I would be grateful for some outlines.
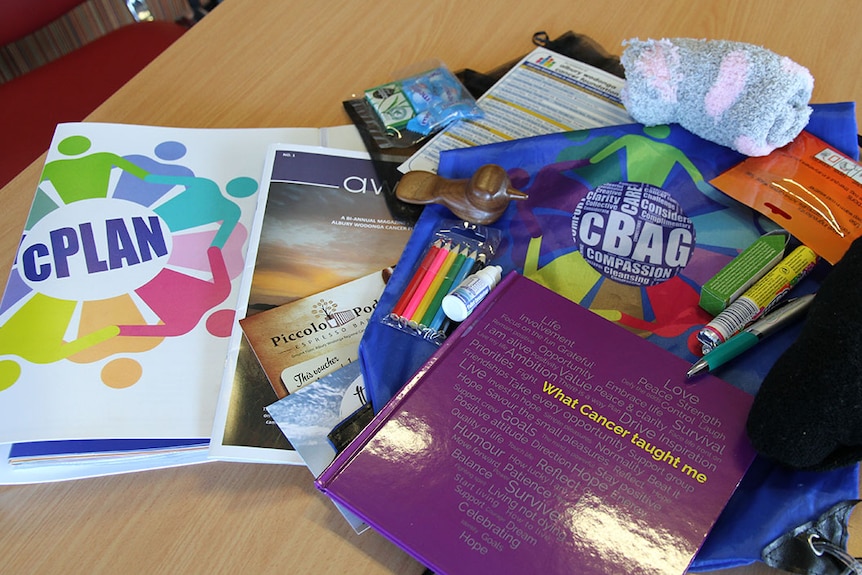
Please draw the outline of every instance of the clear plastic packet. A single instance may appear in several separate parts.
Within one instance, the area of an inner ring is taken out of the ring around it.
[[[453,73],[443,63],[435,62],[420,68],[421,72],[404,76],[399,79],[364,90],[361,97],[344,102],[345,107],[361,120],[380,148],[411,147],[458,120],[480,118],[483,114],[475,99]]]
[[[497,229],[458,220],[442,220],[432,236],[422,256],[412,270],[410,279],[391,310],[381,321],[385,324],[440,345],[455,326],[443,311],[442,300],[458,286],[462,280],[486,266],[493,258],[500,242],[501,232]]]

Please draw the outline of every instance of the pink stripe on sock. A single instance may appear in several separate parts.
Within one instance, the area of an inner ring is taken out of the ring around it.
[[[767,155],[773,151],[776,147],[764,142],[758,142],[749,136],[745,135],[741,135],[736,138],[733,147],[738,151],[749,156],[763,156]]]
[[[679,66],[680,59],[678,47],[667,40],[662,40],[655,43],[641,53],[636,62],[636,70],[646,81],[649,85],[655,89],[662,100],[672,103],[677,103],[677,80],[675,73]]]
[[[809,92],[813,90],[814,79],[809,70],[787,57],[782,57],[780,61],[782,71],[790,75],[798,75],[802,81],[804,86],[804,89]]]
[[[705,97],[704,104],[707,114],[713,117],[719,116],[733,105],[745,88],[749,67],[747,52],[737,50],[729,53],[721,60],[718,76]]]

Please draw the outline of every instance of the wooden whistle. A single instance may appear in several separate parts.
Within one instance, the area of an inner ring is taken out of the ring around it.
[[[490,224],[500,218],[508,206],[510,200],[520,200],[528,198],[527,194],[512,187],[509,177],[500,165],[488,164],[480,167],[470,179],[449,179],[441,177],[431,172],[418,170],[409,172],[402,177],[396,188],[396,197],[405,202],[415,204],[437,203],[446,206],[457,216],[466,221],[477,224]]]

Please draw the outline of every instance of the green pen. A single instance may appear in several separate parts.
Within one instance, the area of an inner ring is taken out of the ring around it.
[[[810,294],[788,300],[788,301],[716,347],[707,353],[690,367],[687,373],[687,377],[692,377],[702,372],[713,370],[740,355],[768,336],[798,319],[805,314],[815,295]]]

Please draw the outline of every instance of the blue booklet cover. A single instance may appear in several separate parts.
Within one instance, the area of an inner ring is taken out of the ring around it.
[[[182,450],[208,448],[210,438],[191,438],[189,439],[94,439],[41,441],[18,443],[12,445],[9,452],[10,464],[17,465],[53,460],[54,462],[91,460],[95,459],[153,455]]]

